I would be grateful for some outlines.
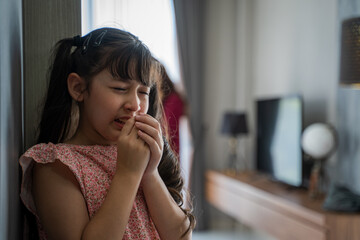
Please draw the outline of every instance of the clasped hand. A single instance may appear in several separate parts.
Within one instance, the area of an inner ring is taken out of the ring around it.
[[[124,168],[129,171],[140,174],[144,176],[155,174],[163,153],[163,147],[164,143],[163,141],[161,127],[158,121],[154,118],[147,114],[140,114],[128,120],[127,120],[121,132],[117,143],[118,153],[118,167]]]

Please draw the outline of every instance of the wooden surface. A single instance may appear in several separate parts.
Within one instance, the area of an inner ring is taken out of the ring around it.
[[[270,180],[265,176],[250,172],[239,175],[227,174],[221,172],[211,171],[207,171],[206,176],[206,199],[213,205],[225,213],[252,227],[265,231],[279,239],[329,239],[333,240],[338,239],[360,239],[359,231],[360,227],[360,215],[354,214],[340,214],[327,212],[322,209],[322,205],[324,196],[312,200],[308,195],[307,190],[299,188],[293,188]]]

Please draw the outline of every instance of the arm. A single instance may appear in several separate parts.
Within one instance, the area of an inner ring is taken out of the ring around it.
[[[158,165],[162,156],[163,150],[163,143],[160,124],[155,119],[148,115],[140,115],[136,117],[136,126],[139,130],[138,135],[149,145],[151,154],[149,163],[143,176],[142,181],[143,189],[150,214],[162,239],[180,239],[190,225],[189,219],[173,199],[168,190],[165,184],[161,178],[158,171]],[[183,239],[191,239],[191,231],[189,231]]]
[[[91,239],[90,235],[93,235],[94,239],[106,239],[108,234],[109,239],[114,239],[112,236],[123,234],[131,209],[135,196],[137,187],[138,187],[141,177],[123,175],[117,174],[114,178],[108,193],[107,197],[98,213],[94,217],[90,222],[85,201],[80,189],[80,187],[73,173],[63,164],[59,160],[54,163],[44,164],[36,164],[34,168],[33,177],[33,191],[34,199],[40,220],[50,240],[51,239],[83,239]],[[101,237],[95,237],[98,233]]]
[[[118,171],[113,180],[107,196],[102,206],[94,217],[88,223],[83,233],[83,239],[122,239],[130,214],[137,190],[140,183],[141,175],[136,176],[123,171]]]
[[[118,146],[121,150],[126,149],[121,156],[118,156],[117,169],[106,198],[96,215],[90,221],[88,214],[85,201],[76,178],[70,170],[59,161],[48,164],[36,164],[33,173],[33,193],[35,203],[40,220],[50,240],[52,239],[121,239],[125,230],[136,193],[149,159],[149,149],[141,139],[137,139],[136,130],[133,126],[135,121],[132,119],[127,122],[124,127],[122,132],[123,136],[119,138]]]
[[[159,174],[155,174],[142,179],[144,192],[146,200],[151,216],[160,235],[162,239],[180,239],[189,227],[190,223],[188,218],[173,199],[166,187]],[[191,230],[181,239],[191,239]]]

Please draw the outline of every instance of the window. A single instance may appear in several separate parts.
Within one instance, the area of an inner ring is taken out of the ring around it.
[[[180,79],[175,22],[173,11],[173,5],[171,0],[105,0],[82,0],[82,34],[84,35],[94,29],[102,27],[115,27],[123,29],[134,34],[149,47],[155,57],[163,63],[166,68],[171,80],[176,83],[180,83]]]

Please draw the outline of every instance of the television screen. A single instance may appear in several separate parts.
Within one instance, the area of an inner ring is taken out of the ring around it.
[[[277,180],[293,186],[302,186],[302,161],[303,156],[301,148],[302,120],[303,109],[301,96],[297,95],[267,99],[257,100],[257,152],[256,160],[257,170],[268,174]]]

